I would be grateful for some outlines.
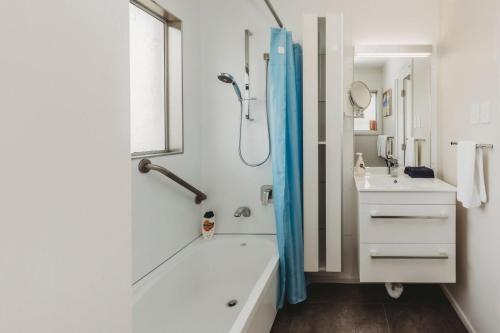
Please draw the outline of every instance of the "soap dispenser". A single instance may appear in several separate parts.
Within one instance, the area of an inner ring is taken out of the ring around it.
[[[359,177],[363,177],[365,174],[365,164],[363,158],[363,153],[359,152],[357,152],[356,155],[358,156],[357,159],[354,172],[355,172],[355,176]]]

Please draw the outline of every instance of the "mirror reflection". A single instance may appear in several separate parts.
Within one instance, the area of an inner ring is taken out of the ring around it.
[[[361,81],[368,86],[371,96],[371,100],[361,117],[354,119],[354,139],[355,153],[361,153],[366,166],[371,167],[386,166],[389,161],[396,161],[399,166],[430,166],[431,152],[431,61],[431,57],[399,57],[389,56],[365,57],[355,56],[354,63],[354,81]]]

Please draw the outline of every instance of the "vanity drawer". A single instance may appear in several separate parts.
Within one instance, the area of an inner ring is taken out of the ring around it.
[[[391,282],[414,283],[455,283],[455,244],[361,244],[360,249],[359,258],[360,282]]]
[[[455,243],[455,205],[359,205],[359,238],[361,243]]]
[[[394,204],[409,204],[416,205],[414,204],[431,205],[456,205],[456,192],[443,192],[431,191],[427,192],[421,191],[416,192],[394,191],[367,191],[365,192],[358,192],[358,200],[360,204],[385,204],[389,203]]]

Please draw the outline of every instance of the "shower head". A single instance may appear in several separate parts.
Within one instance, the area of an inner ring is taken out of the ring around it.
[[[218,74],[218,78],[221,82],[228,83],[232,84],[232,85],[237,96],[239,101],[242,101],[242,97],[241,92],[234,78],[231,74],[227,73],[220,73]]]
[[[235,82],[234,79],[234,78],[231,74],[227,73],[219,73],[218,75],[218,79],[223,82],[226,83],[231,83]]]

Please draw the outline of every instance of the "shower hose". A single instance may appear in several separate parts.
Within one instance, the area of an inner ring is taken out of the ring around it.
[[[251,163],[245,160],[241,150],[242,138],[242,134],[243,112],[243,101],[244,100],[240,99],[240,116],[239,137],[239,141],[238,150],[239,156],[242,162],[246,165],[250,167],[257,167],[264,164],[269,158],[271,154],[271,145],[269,117],[268,104],[268,75],[269,59],[266,59],[266,78],[265,91],[266,89],[265,97],[266,119],[267,130],[268,144],[268,153],[264,160],[260,162],[256,163]]]

